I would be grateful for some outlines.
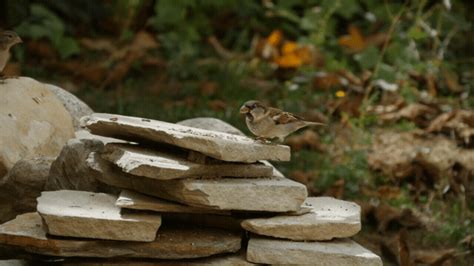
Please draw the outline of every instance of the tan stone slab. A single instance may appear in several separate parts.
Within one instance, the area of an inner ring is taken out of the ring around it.
[[[288,240],[283,240],[266,238],[252,237],[249,241],[247,251],[247,260],[255,263],[274,264],[300,264],[350,266],[381,266],[382,262],[381,258],[352,240],[348,239],[339,239],[328,242],[299,242]]]
[[[204,258],[180,260],[166,260],[144,259],[117,259],[79,258],[78,259],[72,258],[68,258],[62,261],[61,260],[61,265],[74,266],[114,266],[120,265],[135,266],[166,265],[207,265],[230,266],[243,266],[256,265],[256,264],[246,261],[246,256],[245,252],[238,252],[240,253],[222,254]]]
[[[180,157],[180,156],[156,150],[149,149],[135,145],[119,144],[111,144],[106,144],[104,153],[102,153],[102,157],[118,166],[125,172],[135,175],[147,177],[155,179],[164,180],[184,178],[217,177],[272,177],[272,167],[261,163],[246,164],[244,163],[228,163],[206,164],[192,162]]]
[[[157,180],[143,177],[135,176],[122,172],[113,165],[102,159],[96,153],[91,153],[88,159],[89,166],[100,173],[97,178],[104,183],[121,188],[134,190],[145,194],[179,202],[188,205],[204,208],[210,208],[222,210],[234,210],[257,211],[280,212],[299,211],[301,205],[307,197],[307,191],[304,185],[283,177],[261,178],[252,179],[244,178],[193,179],[161,180]]]
[[[58,190],[60,191],[43,192],[38,199],[37,209],[46,224],[48,233],[53,235],[64,236],[116,240],[139,241],[154,241],[157,231],[161,224],[161,216],[150,214],[121,214],[121,209],[114,205],[117,197],[109,194],[80,191],[66,190]]]
[[[202,208],[190,206],[166,200],[155,197],[148,196],[143,194],[128,190],[123,190],[120,194],[115,204],[117,206],[121,208],[133,209],[140,210],[147,210],[154,211],[162,213],[178,213],[207,214],[211,214],[230,215],[230,211],[221,211],[213,209],[206,208]]]
[[[241,246],[241,238],[239,234],[218,229],[182,227],[177,228],[165,227],[161,228],[153,242],[112,241],[88,239],[58,238],[48,235],[42,225],[41,217],[36,213],[29,213],[17,216],[13,221],[0,225],[0,244],[21,248],[28,252],[45,255],[67,257],[87,257],[108,258],[117,257],[140,258],[171,259],[200,258],[222,253],[237,252]]]
[[[304,208],[311,207],[311,212],[298,216],[280,215],[268,218],[257,218],[244,220],[241,224],[243,228],[256,234],[295,240],[330,240],[334,238],[341,238],[350,237],[358,233],[361,228],[360,213],[361,211],[360,206],[355,203],[336,199],[329,197],[312,197],[305,199]]]
[[[143,142],[144,140],[160,142],[200,152],[210,157],[225,161],[238,162],[255,162],[259,160],[290,161],[290,147],[282,145],[264,144],[244,136],[240,136],[221,132],[202,129],[148,119],[108,114],[96,113],[82,119],[82,125],[88,128],[93,134],[139,142]]]

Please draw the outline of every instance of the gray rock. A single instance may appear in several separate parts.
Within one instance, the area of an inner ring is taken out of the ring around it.
[[[24,159],[17,162],[10,170],[7,175],[0,179],[0,223],[13,219],[16,215],[27,212],[34,211],[36,208],[36,199],[44,189],[44,187],[48,177],[50,167],[54,159],[50,157],[41,157],[39,158]]]
[[[149,149],[134,145],[124,144],[108,143],[102,155],[103,158],[113,163],[119,167],[125,172],[135,175],[147,177],[155,179],[164,180],[186,178],[219,177],[272,177],[272,167],[261,163],[246,164],[244,163],[225,163],[221,162],[213,163],[198,163],[190,161],[175,153],[160,151],[156,149]]]
[[[83,126],[87,127],[93,134],[111,137],[133,141],[153,141],[165,143],[187,149],[199,152],[210,157],[224,161],[239,162],[255,162],[259,160],[265,160],[286,161],[290,160],[290,147],[282,145],[263,144],[247,137],[214,131],[195,128],[159,121],[135,117],[131,117],[109,114],[101,114],[97,113],[87,117],[82,120]]]
[[[55,157],[58,155],[66,141],[74,137],[74,130],[71,117],[62,104],[53,93],[48,90],[45,85],[30,78],[21,77],[14,79],[7,79],[0,86],[0,176],[4,176],[13,166],[19,160],[25,158],[42,157],[40,156]]]
[[[303,205],[311,208],[311,212],[298,216],[280,215],[268,218],[257,218],[244,220],[241,224],[243,228],[256,234],[288,239],[309,241],[320,240],[330,240],[334,238],[343,238],[353,236],[359,232],[361,228],[360,214],[361,208],[357,204],[328,197],[311,197],[306,199]]]
[[[94,112],[89,106],[77,97],[71,93],[57,86],[50,84],[45,84],[47,89],[56,95],[56,96],[62,103],[71,116],[73,120],[73,125],[76,130],[80,128],[80,119],[84,116],[90,115]]]
[[[281,212],[298,211],[307,196],[307,191],[305,186],[286,178],[277,176],[270,178],[258,178],[254,179],[240,178],[196,179],[158,180],[128,174],[121,171],[115,166],[104,160],[98,154],[92,153],[88,159],[89,166],[96,171],[102,173],[97,177],[102,182],[117,187],[134,190],[146,194],[179,202],[184,204],[198,207],[219,209],[220,210],[235,210]]]
[[[110,143],[128,143],[128,142],[121,140],[113,138],[106,137],[92,134],[88,131],[83,129],[79,130],[78,129],[75,133],[75,138],[81,140],[96,140],[102,142],[104,145]]]
[[[187,227],[162,227],[158,232],[155,241],[151,242],[107,241],[90,239],[56,238],[50,237],[46,232],[42,224],[41,217],[36,213],[28,213],[16,217],[15,219],[4,224],[0,225],[0,245],[19,248],[25,251],[37,254],[66,257],[84,257],[107,258],[117,257],[140,258],[171,259],[200,258],[222,253],[237,252],[241,247],[241,234],[215,228],[211,229],[204,227],[193,228]]]
[[[243,132],[231,125],[219,119],[214,118],[210,117],[200,117],[198,118],[194,118],[181,121],[177,123],[177,124],[185,126],[192,127],[209,130],[212,130],[226,133],[231,134],[244,136]]]
[[[102,193],[94,193],[82,191],[62,190],[50,192],[42,192],[38,200],[37,211],[41,215],[49,234],[59,236],[101,239],[129,241],[144,241],[149,242],[155,240],[156,233],[161,224],[161,216],[157,214],[133,214],[121,213],[120,207],[115,206],[116,196]]]
[[[380,257],[356,243],[352,240],[348,239],[339,239],[328,242],[299,242],[288,240],[284,240],[265,238],[252,237],[249,241],[247,251],[247,260],[256,263],[285,265],[286,264],[333,265],[370,266],[379,266],[383,265]]]
[[[53,163],[51,167],[49,176],[45,186],[45,190],[59,190],[63,189],[78,190],[96,192],[114,192],[118,193],[118,190],[111,189],[110,187],[99,181],[97,177],[99,173],[91,169],[86,163],[87,158],[91,152],[97,152],[102,150],[104,145],[102,141],[97,139],[71,139],[66,144],[57,158]]]
[[[186,205],[175,202],[165,200],[155,197],[153,197],[142,194],[128,190],[123,190],[120,194],[115,204],[119,207],[129,209],[142,210],[153,211],[163,213],[182,213],[205,214],[215,214],[230,215],[230,212],[224,211],[219,211],[214,209],[204,208],[200,208]]]

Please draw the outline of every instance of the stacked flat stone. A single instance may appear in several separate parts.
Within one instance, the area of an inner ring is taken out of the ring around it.
[[[103,150],[90,153],[85,164],[100,182],[121,190],[120,195],[67,190],[44,192],[38,199],[37,213],[24,214],[0,226],[0,243],[21,247],[24,251],[50,256],[108,258],[117,257],[162,259],[170,260],[212,257],[186,263],[241,265],[256,263],[269,264],[381,265],[380,258],[348,238],[361,231],[360,208],[357,204],[326,197],[307,197],[306,187],[285,177],[267,161],[290,161],[290,150],[287,146],[261,143],[246,137],[233,127],[217,119],[194,119],[175,124],[147,119],[107,114],[94,114],[83,119],[82,124],[92,133],[101,137],[116,138],[116,142],[106,139]],[[247,250],[241,251],[243,230],[250,231]],[[234,254],[215,257],[222,253]]]

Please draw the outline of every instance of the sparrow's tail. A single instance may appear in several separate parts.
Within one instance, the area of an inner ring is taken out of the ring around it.
[[[305,121],[305,126],[326,126],[326,124],[318,122],[315,122]]]

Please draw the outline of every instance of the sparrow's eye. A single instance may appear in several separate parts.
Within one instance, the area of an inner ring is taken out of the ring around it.
[[[257,104],[253,104],[252,107],[252,108],[256,108],[257,106]]]

